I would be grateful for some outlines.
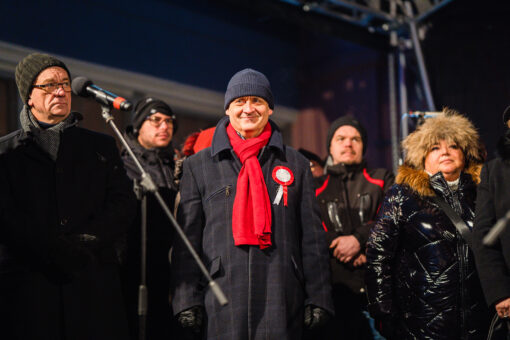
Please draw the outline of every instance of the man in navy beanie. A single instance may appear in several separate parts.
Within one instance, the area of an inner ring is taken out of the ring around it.
[[[227,115],[217,124],[211,146],[189,157],[184,163],[178,219],[192,244],[201,256],[211,275],[224,291],[229,302],[227,306],[220,306],[203,280],[201,273],[181,242],[175,245],[172,262],[175,281],[174,310],[181,325],[200,336],[203,331],[205,339],[254,340],[264,339],[297,340],[302,338],[304,328],[318,327],[326,321],[332,312],[327,246],[314,193],[313,179],[307,159],[291,147],[284,145],[280,129],[268,118],[273,114],[274,104],[270,83],[265,75],[252,69],[244,69],[233,76],[227,86],[224,105]]]

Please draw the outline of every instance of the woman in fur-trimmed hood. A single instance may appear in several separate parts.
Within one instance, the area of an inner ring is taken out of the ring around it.
[[[367,245],[367,269],[366,280],[370,314],[376,319],[376,324],[388,339],[484,339],[488,329],[488,312],[484,302],[471,251],[466,241],[435,200],[439,199],[447,203],[466,225],[468,237],[473,223],[476,185],[479,181],[479,173],[485,157],[485,152],[475,128],[467,118],[452,110],[447,109],[436,117],[428,119],[402,142],[402,146],[406,155],[404,165],[399,168],[395,185],[388,191]]]

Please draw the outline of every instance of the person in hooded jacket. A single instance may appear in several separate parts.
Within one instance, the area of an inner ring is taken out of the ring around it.
[[[177,127],[176,117],[169,105],[156,98],[148,97],[139,100],[135,106],[135,114],[132,125],[127,128],[124,135],[133,152],[145,170],[151,177],[168,207],[173,210],[178,187],[174,172],[175,166],[172,140]],[[146,193],[147,201],[147,264],[146,271],[147,275],[148,305],[146,331],[147,339],[168,339],[176,335],[178,328],[173,318],[169,298],[170,270],[169,253],[173,238],[173,226],[152,193]],[[131,335],[133,339],[138,339],[138,287],[141,281],[140,267],[141,251],[141,217],[139,213],[128,233],[125,251],[125,262],[123,266],[125,296],[131,329]],[[141,174],[126,149],[122,149],[121,156],[127,171],[128,176],[133,180],[135,191],[142,195],[143,191],[140,185]]]
[[[366,281],[370,315],[376,319],[376,325],[387,339],[432,339],[436,340],[485,339],[488,327],[488,311],[484,301],[472,251],[469,244],[472,237],[476,192],[481,166],[486,155],[475,127],[468,119],[452,110],[445,110],[441,115],[428,119],[402,142],[406,160],[398,171],[395,185],[388,191],[375,225],[371,231],[366,251],[367,261]],[[458,219],[460,233],[447,213]]]

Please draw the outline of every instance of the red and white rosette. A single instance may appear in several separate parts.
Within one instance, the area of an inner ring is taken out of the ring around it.
[[[294,176],[290,169],[286,167],[282,166],[278,166],[273,169],[272,176],[273,180],[279,184],[280,184],[273,204],[278,205],[279,204],[283,195],[284,202],[284,206],[287,206],[288,196],[288,186],[292,184],[294,180]]]

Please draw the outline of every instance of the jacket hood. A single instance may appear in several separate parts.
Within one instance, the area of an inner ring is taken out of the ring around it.
[[[399,167],[399,169],[395,181],[396,184],[402,184],[408,186],[420,196],[426,196],[431,197],[436,195],[430,183],[430,178],[425,170],[417,169],[411,167],[407,165],[403,165]],[[482,164],[477,164],[469,167],[463,170],[463,173],[468,174],[476,185],[480,182],[480,175]]]
[[[469,119],[455,111],[450,109],[444,109],[441,114],[433,118],[426,119],[425,122],[403,140],[402,145],[405,155],[405,164],[410,166],[418,170],[424,170],[424,159],[432,146],[441,140],[454,141],[462,150],[464,154],[467,168],[473,165],[483,164],[486,154],[485,149],[480,140],[477,130]]]

